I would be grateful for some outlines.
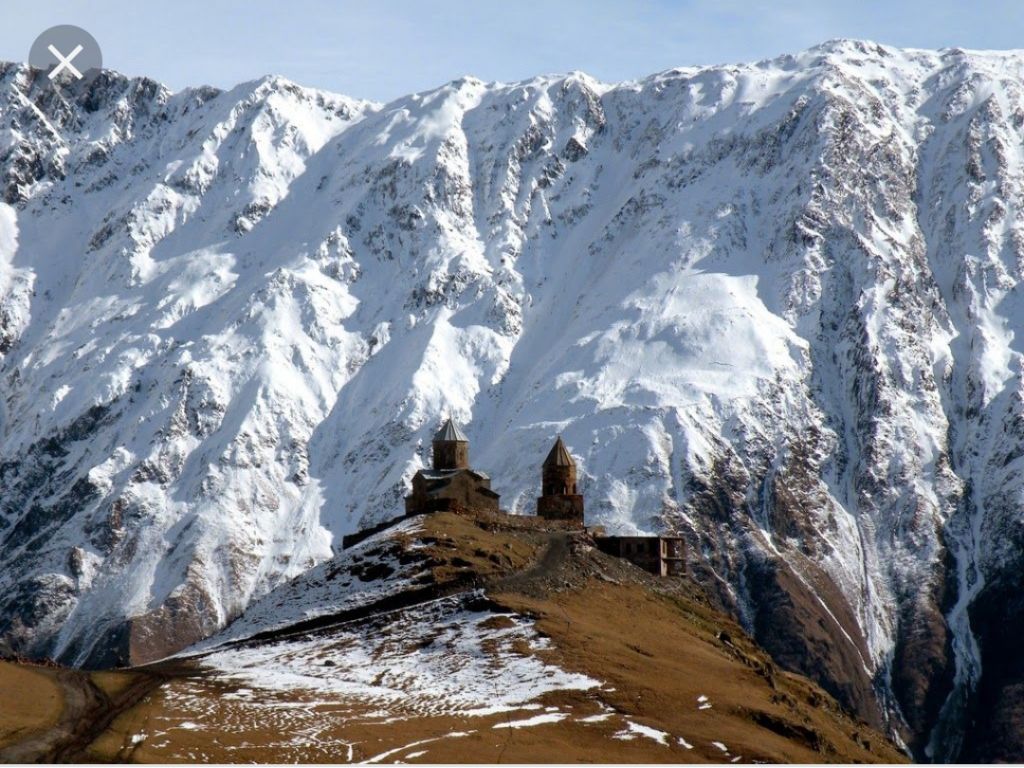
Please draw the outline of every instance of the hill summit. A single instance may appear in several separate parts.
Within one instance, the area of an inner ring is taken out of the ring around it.
[[[633,762],[899,762],[905,759],[883,736],[850,716],[813,682],[782,670],[687,578],[653,576],[622,559],[602,554],[584,530],[567,530],[542,519],[463,511],[419,515],[399,522],[264,597],[222,633],[174,659],[128,671],[91,673],[0,664],[0,679],[18,684],[20,675],[41,678],[69,702],[56,728],[44,729],[46,710],[12,737],[12,712],[24,713],[9,693],[0,697],[0,758],[142,761],[519,762],[610,761]],[[103,690],[109,707],[102,719],[69,694]],[[71,733],[60,725],[83,715],[93,716]]]

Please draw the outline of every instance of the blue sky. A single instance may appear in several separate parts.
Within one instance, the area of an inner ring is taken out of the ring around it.
[[[225,87],[269,73],[281,74],[303,84],[383,101],[469,74],[488,80],[518,80],[538,74],[579,69],[607,82],[628,79],[677,66],[744,61],[800,50],[832,37],[854,37],[908,47],[1024,48],[1024,1],[910,0],[840,2],[787,0],[765,3],[700,0],[614,2],[565,0],[497,2],[444,0],[353,2],[318,0],[251,0],[244,2],[181,0],[159,3],[140,0],[0,0],[0,59],[23,61],[35,36],[48,26],[69,22],[86,28],[99,40],[107,66],[131,75],[150,75],[174,88],[205,83]]]

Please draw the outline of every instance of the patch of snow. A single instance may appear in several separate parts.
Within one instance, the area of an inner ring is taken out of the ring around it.
[[[651,727],[636,723],[627,719],[626,722],[626,728],[613,735],[613,738],[624,740],[631,740],[635,738],[639,735],[653,740],[665,746],[668,746],[671,735],[665,732]]]
[[[524,719],[495,724],[493,728],[497,729],[508,728],[519,728],[530,727],[543,724],[559,722],[565,719],[568,715],[563,712],[545,712],[545,713]]]
[[[538,638],[532,621],[513,614],[497,614],[462,607],[461,597],[442,599],[363,623],[338,627],[327,636],[315,635],[252,646],[239,646],[216,651],[202,659],[204,666],[218,671],[221,677],[254,688],[288,691],[301,690],[327,695],[349,697],[391,713],[425,716],[446,714],[481,715],[517,709],[551,690],[587,690],[601,685],[596,679],[563,670],[533,655],[521,655],[514,647]],[[494,617],[506,618],[511,626],[495,627]],[[561,717],[550,712],[537,717]],[[325,658],[334,662],[333,666],[324,666]]]
[[[374,756],[364,761],[367,764],[372,764],[379,763],[386,759],[407,749],[442,740],[446,738],[460,738],[468,736],[476,731],[471,730],[469,731],[460,731],[452,732],[443,736],[420,740],[387,751]]]

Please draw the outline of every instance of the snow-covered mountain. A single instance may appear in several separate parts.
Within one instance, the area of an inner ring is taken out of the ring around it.
[[[900,50],[857,41],[834,41],[793,56],[746,65],[680,69],[612,86],[577,73],[502,85],[466,78],[380,106],[269,78],[224,92],[203,88],[173,94],[156,83],[106,74],[81,93],[57,95],[21,65],[0,65],[0,643],[84,666],[152,659],[210,635],[270,589],[330,556],[343,534],[398,512],[408,479],[428,461],[429,434],[449,412],[466,424],[473,464],[490,471],[507,508],[530,512],[545,451],[559,432],[578,456],[589,521],[624,531],[678,530],[689,540],[691,566],[781,663],[811,675],[864,718],[898,732],[921,756],[955,756],[971,719],[978,719],[962,754],[985,758],[991,740],[1024,755],[1014,718],[1024,673],[1012,640],[1024,626],[1019,574],[1024,563],[1024,306],[1024,53]]]

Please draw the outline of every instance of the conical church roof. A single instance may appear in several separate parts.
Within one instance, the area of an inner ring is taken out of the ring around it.
[[[468,442],[468,438],[457,424],[452,418],[448,418],[446,422],[436,434],[433,439],[434,442]]]
[[[542,466],[574,467],[575,463],[572,458],[560,436],[559,436],[544,462]]]

